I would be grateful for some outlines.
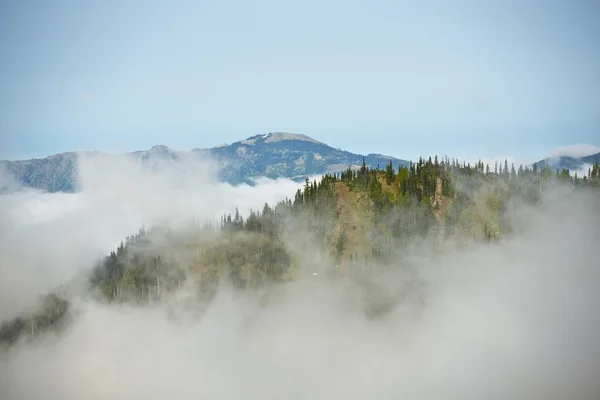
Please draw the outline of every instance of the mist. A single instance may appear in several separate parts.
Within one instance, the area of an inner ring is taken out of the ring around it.
[[[35,303],[37,296],[72,279],[73,275],[89,267],[98,259],[117,247],[121,241],[144,226],[165,225],[175,228],[195,221],[201,224],[208,222],[217,223],[221,214],[235,212],[236,207],[245,215],[252,209],[262,209],[265,202],[272,203],[291,195],[302,185],[287,179],[276,180],[259,179],[255,186],[242,185],[234,186],[217,181],[213,160],[189,157],[176,163],[166,161],[155,164],[153,169],[146,168],[139,162],[124,155],[98,155],[80,155],[78,159],[78,178],[81,191],[77,193],[44,193],[28,189],[0,196],[0,320],[6,319]]]
[[[464,250],[454,248],[431,255],[420,254],[417,243],[411,251],[411,268],[380,265],[368,272],[376,288],[370,291],[348,279],[308,274],[263,296],[222,287],[201,318],[169,318],[166,306],[147,308],[101,304],[85,298],[75,300],[80,315],[65,332],[46,335],[34,342],[20,344],[0,354],[0,394],[3,399],[51,399],[278,398],[301,399],[310,398],[509,399],[592,399],[600,397],[600,342],[594,329],[600,325],[598,252],[596,246],[600,232],[600,204],[597,195],[558,187],[545,192],[541,206],[532,209],[524,205],[513,209],[514,235],[498,244],[479,244]],[[299,184],[289,181],[260,181],[255,187],[220,184],[212,177],[209,160],[185,165],[184,173],[167,164],[151,175],[127,159],[87,158],[79,161],[81,194],[45,194],[29,192],[0,197],[0,316],[3,320],[31,304],[32,299],[84,269],[141,226],[166,223],[175,226],[189,222],[191,218],[212,219],[239,206],[240,213],[293,195]],[[363,311],[370,303],[389,300],[395,305],[381,318],[368,318]],[[319,270],[317,250],[307,249],[305,268]]]

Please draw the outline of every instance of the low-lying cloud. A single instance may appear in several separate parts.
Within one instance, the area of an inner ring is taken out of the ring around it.
[[[273,203],[293,194],[301,184],[288,180],[258,180],[255,186],[241,185],[236,187],[217,181],[210,160],[192,158],[176,163],[165,162],[155,165],[154,172],[125,155],[99,155],[80,156],[78,161],[79,179],[82,190],[76,194],[58,193],[51,194],[27,190],[0,196],[0,320],[35,302],[36,296],[70,280],[75,273],[90,267],[95,260],[113,250],[126,237],[137,232],[139,228],[168,223],[174,228],[193,221],[217,223],[222,213],[234,213],[237,206],[244,216],[252,209],[262,209],[265,202]]]
[[[146,309],[127,306],[107,306],[88,301],[77,304],[82,313],[71,328],[59,336],[48,335],[36,343],[22,345],[0,356],[0,391],[5,399],[79,399],[250,398],[325,399],[338,398],[483,399],[592,399],[600,396],[600,341],[594,331],[600,324],[600,273],[595,245],[600,234],[600,214],[597,197],[558,188],[545,194],[543,207],[521,208],[515,216],[515,236],[498,245],[484,245],[465,251],[449,251],[440,255],[415,254],[413,274],[395,265],[375,267],[371,275],[382,291],[369,291],[348,280],[313,276],[282,286],[266,301],[251,294],[222,288],[202,319],[171,321],[163,308]],[[257,187],[232,187],[192,175],[174,184],[167,171],[155,177],[117,163],[96,164],[90,159],[89,169],[82,163],[83,192],[75,195],[32,194],[2,198],[2,219],[10,221],[10,229],[2,231],[1,273],[3,285],[16,288],[11,292],[2,292],[1,304],[19,296],[17,292],[39,293],[51,279],[64,280],[143,224],[182,221],[193,216],[212,217],[239,204],[240,211],[292,195],[299,185],[288,181],[258,183]],[[407,288],[408,295],[401,298],[391,312],[379,319],[366,319],[362,308],[394,288]]]
[[[552,150],[549,156],[554,158],[559,157],[565,156],[574,157],[583,157],[594,154],[600,153],[600,147],[592,145],[586,144],[575,144],[571,145],[559,147]]]

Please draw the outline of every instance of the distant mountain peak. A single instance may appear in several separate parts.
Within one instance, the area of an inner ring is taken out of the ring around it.
[[[322,144],[322,143],[306,135],[302,134],[298,134],[283,132],[275,132],[269,133],[265,136],[265,143],[272,143],[287,140],[308,141],[317,144]]]
[[[285,141],[298,141],[309,142],[315,144],[324,144],[306,135],[302,134],[297,134],[285,132],[272,132],[265,134],[260,134],[249,137],[246,139],[239,142],[243,145],[255,145],[259,143],[263,144],[267,144],[280,142]]]
[[[359,168],[364,160],[368,166],[373,167],[388,164],[391,160],[395,170],[402,165],[409,165],[408,161],[380,155],[371,155],[365,156],[334,148],[305,135],[283,132],[272,132],[253,136],[229,145],[219,145],[209,149],[195,149],[190,152],[174,150],[164,145],[157,145],[147,150],[141,150],[130,153],[136,161],[141,161],[144,166],[153,170],[164,163],[178,162],[195,157],[207,157],[216,162],[219,180],[233,184],[247,183],[252,184],[257,177],[278,178],[287,178],[301,181],[307,177],[327,173],[337,173],[350,168]],[[19,184],[47,191],[77,191],[76,153],[64,153],[41,160],[17,161],[13,162],[5,161],[0,163],[6,172],[11,174]]]
[[[156,145],[151,148],[150,151],[162,153],[163,152],[167,152],[171,149],[165,145],[159,144],[161,145]]]

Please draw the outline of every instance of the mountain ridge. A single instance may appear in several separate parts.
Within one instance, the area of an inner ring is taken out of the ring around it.
[[[564,169],[573,172],[579,171],[587,174],[586,168],[590,168],[596,163],[600,163],[600,152],[596,153],[583,156],[558,155],[545,158],[545,159],[538,161],[533,164],[537,169],[542,169],[548,166],[554,171],[559,170],[559,171]]]
[[[362,155],[335,148],[306,135],[283,132],[270,132],[272,133],[254,135],[228,145],[223,144],[208,148],[195,148],[191,150],[174,150],[163,144],[156,145],[147,150],[141,150],[118,154],[131,157],[145,165],[150,165],[163,160],[178,162],[185,157],[209,157],[218,163],[218,178],[222,181],[235,185],[245,183],[253,186],[255,178],[264,177],[273,179],[282,178],[301,180],[314,175],[340,172],[349,168],[359,168],[364,160],[368,167],[385,166],[391,162],[396,169],[403,165],[408,165],[409,161],[377,154]],[[2,182],[3,178],[8,181],[11,176],[17,185],[49,192],[78,192],[77,175],[77,157],[83,155],[109,154],[96,151],[73,151],[51,155],[47,157],[12,161],[0,161],[0,172],[7,171],[6,178],[4,173],[0,173],[0,193],[10,192],[13,186]]]

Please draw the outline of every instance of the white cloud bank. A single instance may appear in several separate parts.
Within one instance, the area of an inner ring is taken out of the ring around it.
[[[222,290],[202,320],[180,324],[169,321],[162,310],[84,304],[84,313],[64,336],[47,338],[0,356],[0,394],[2,399],[157,399],[174,398],[265,399],[397,398],[420,399],[593,399],[600,395],[600,340],[595,332],[600,323],[600,275],[595,244],[600,234],[598,199],[558,191],[546,194],[544,207],[515,214],[517,232],[515,238],[500,245],[423,258],[416,269],[426,288],[418,294],[422,301],[404,300],[385,318],[367,321],[358,308],[367,293],[345,281],[307,280],[285,287],[268,306],[245,294]],[[113,164],[104,164],[102,169],[81,170],[87,187],[81,195],[32,195],[28,198],[3,198],[2,215],[17,234],[2,236],[1,283],[15,288],[7,297],[42,288],[49,276],[65,277],[92,256],[105,252],[116,241],[154,219],[175,221],[195,214],[212,215],[242,202],[244,207],[262,205],[265,201],[293,195],[296,184],[285,182],[262,184],[254,188],[207,184],[191,175],[178,185],[166,178],[151,178]],[[412,280],[399,268],[379,277],[382,288],[409,285]],[[28,273],[15,280],[16,266]]]
[[[600,153],[600,147],[592,145],[586,144],[575,144],[571,145],[554,148],[550,153],[549,157],[555,157],[553,158],[564,156],[575,157],[573,158],[583,157],[594,154]]]
[[[190,223],[194,219],[216,223],[222,213],[234,212],[237,205],[242,214],[247,215],[250,209],[262,209],[265,202],[273,203],[293,195],[301,184],[288,180],[259,180],[256,186],[243,185],[236,187],[215,181],[210,162],[206,160],[190,159],[181,163],[157,165],[158,171],[152,173],[125,156],[97,155],[79,158],[79,172],[82,191],[75,194],[58,193],[54,194],[26,191],[0,196],[0,319],[20,309],[51,288],[66,282],[78,271],[91,266],[92,262],[112,250],[127,236],[135,233],[143,226],[166,223],[173,225]]]

